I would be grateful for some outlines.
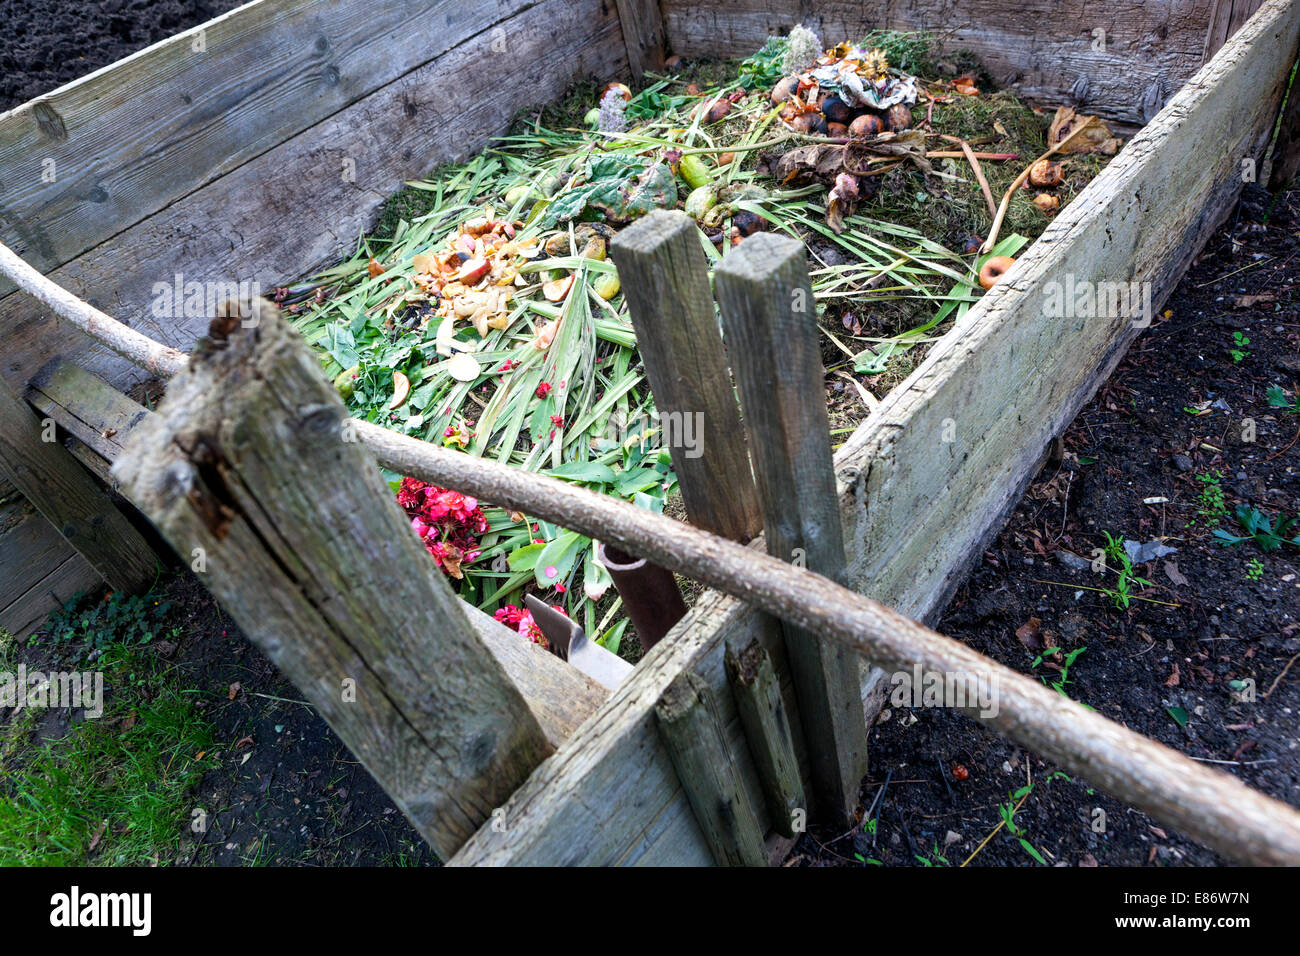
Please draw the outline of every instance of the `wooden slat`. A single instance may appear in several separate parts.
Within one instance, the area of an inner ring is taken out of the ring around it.
[[[1207,32],[1203,60],[1208,61],[1249,19],[1261,7],[1262,0],[1213,0]]]
[[[767,552],[785,562],[797,563],[835,581],[844,581],[845,557],[831,447],[816,311],[802,242],[793,238],[764,232],[755,234],[727,253],[714,270],[714,283],[740,395],[764,520]],[[785,623],[783,627],[810,759],[817,813],[841,826],[851,826],[860,782],[867,769],[867,742],[861,707],[861,663],[852,652]]]
[[[665,30],[659,0],[615,0],[627,51],[629,68],[634,78],[640,80],[646,70],[656,71],[662,68],[665,57]]]
[[[655,709],[659,730],[701,830],[717,863],[727,866],[766,866],[767,858],[761,830],[745,790],[738,777],[735,759],[719,717],[712,689],[707,682],[688,671],[677,676],[661,696]]]
[[[788,716],[771,659],[756,639],[737,652],[728,646],[724,659],[728,677],[747,741],[765,795],[773,829],[782,836],[795,838],[801,830],[797,816],[802,812],[806,821],[807,808],[803,783]]]
[[[930,30],[948,51],[973,50],[1002,87],[1014,85],[1018,94],[1051,107],[1068,101],[1114,120],[1136,125],[1148,121],[1164,95],[1177,89],[1202,65],[1212,0],[1153,0],[1141,3],[1099,4],[1081,0],[969,0],[957,6],[947,0],[918,0],[869,5],[858,0],[806,0],[797,5],[781,5],[762,0],[662,0],[668,47],[684,56],[749,56],[771,35],[785,35],[797,21],[814,27],[828,47],[843,40],[858,41],[871,29]],[[1105,30],[1104,45],[1097,49],[1095,30]]]
[[[104,585],[102,579],[82,556],[70,550],[64,561],[10,605],[0,609],[0,627],[17,636],[24,636],[41,626],[49,614],[80,594]]]
[[[186,31],[0,116],[0,239],[46,273],[476,35],[490,31],[535,3],[503,0],[260,0]],[[12,289],[0,279],[0,295]]]
[[[736,400],[709,283],[707,267],[696,222],[684,213],[656,210],[620,232],[612,242],[612,250],[661,423],[700,423],[690,431],[694,446],[666,439],[691,523],[732,540],[748,541],[761,531],[762,516]]]
[[[67,561],[70,555],[75,553],[49,522],[41,517],[26,501],[20,499],[1,506],[8,514],[0,515],[0,609],[7,608]]]
[[[82,369],[74,363],[60,357],[50,361],[30,380],[27,399],[39,412],[54,417],[58,424],[110,463],[118,457],[131,430],[147,413],[143,407],[107,384],[100,378]]]
[[[46,429],[33,411],[0,382],[0,472],[24,494],[63,536],[114,588],[128,592],[143,592],[155,579],[156,561],[151,548],[72,455],[55,441],[45,440],[53,430]]]
[[[917,619],[933,618],[1029,477],[1046,442],[1069,421],[1118,359],[1132,332],[1121,323],[1096,320],[1060,322],[1043,317],[1043,283],[1073,271],[1076,280],[1151,280],[1157,303],[1172,289],[1188,261],[1229,209],[1240,187],[1239,159],[1263,149],[1300,34],[1300,4],[1272,0],[1067,209],[1026,254],[1007,282],[977,304],[836,455],[851,585]],[[686,865],[710,859],[673,780],[668,756],[656,748],[648,711],[673,675],[688,667],[720,687],[724,642],[746,642],[762,630],[764,618],[741,603],[707,591],[683,620],[593,718],[532,775],[503,810],[512,827],[509,837],[481,828],[452,862],[458,864],[625,862]],[[955,421],[963,448],[947,450],[941,441],[945,420]],[[752,802],[762,795],[752,766],[741,767]],[[574,804],[588,809],[575,821]]]
[[[164,343],[188,350],[206,328],[206,315],[155,316],[155,283],[171,284],[178,272],[185,282],[247,282],[268,291],[353,248],[357,236],[371,224],[379,204],[406,180],[421,175],[437,163],[467,157],[505,129],[519,108],[556,99],[575,78],[584,75],[611,76],[625,67],[626,57],[614,8],[598,0],[543,0],[472,36],[422,66],[254,158],[57,269],[52,275],[61,285]],[[13,293],[0,301],[0,374],[18,388],[53,355],[65,354],[121,390],[144,379],[144,373],[55,321],[50,314]],[[0,181],[8,183],[8,173],[0,165]]]

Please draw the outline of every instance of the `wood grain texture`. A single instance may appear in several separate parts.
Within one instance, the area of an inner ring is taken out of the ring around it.
[[[1266,142],[1280,90],[1295,54],[1300,5],[1271,0],[1234,39],[1059,217],[1007,282],[976,306],[836,455],[851,586],[922,620],[938,614],[965,568],[1023,487],[1048,439],[1068,422],[1120,355],[1130,333],[1119,324],[1047,322],[1041,313],[1041,284],[1049,274],[1097,280],[1135,277],[1167,293],[1236,197],[1240,156]],[[512,827],[508,837],[480,830],[454,863],[647,862],[689,864],[703,859],[698,832],[680,823],[682,798],[665,780],[671,768],[646,739],[645,712],[673,674],[688,666],[704,677],[716,672],[727,640],[744,642],[767,627],[764,616],[742,602],[706,591],[683,622],[641,664],[636,675],[538,771],[504,809]],[[563,806],[613,807],[623,800],[627,809],[583,821],[583,834],[600,834],[582,845]],[[935,463],[938,431],[949,417],[958,423],[966,447]],[[1008,371],[1006,359],[1033,341],[1039,344]],[[1212,156],[1210,165],[1174,161],[1173,156]],[[984,446],[984,430],[996,436],[994,446],[970,457]],[[971,518],[952,524],[950,518],[970,511]],[[931,549],[938,534],[950,547]],[[864,695],[881,692],[877,682]]]
[[[54,418],[60,426],[111,464],[120,454],[131,429],[146,418],[146,409],[109,385],[101,379],[62,357],[50,361],[30,380],[26,398],[37,410]]]
[[[44,440],[53,431],[45,428],[35,413],[5,385],[0,382],[0,473],[28,498],[73,549],[82,555],[114,589],[136,594],[149,588],[156,576],[156,559],[151,549],[85,469],[58,442]]]
[[[520,108],[557,99],[575,78],[588,74],[611,77],[626,66],[615,9],[601,0],[543,0],[472,36],[423,65],[214,180],[57,269],[51,276],[66,288],[163,343],[188,351],[206,328],[207,313],[155,314],[155,283],[172,284],[178,272],[185,282],[246,282],[268,292],[353,249],[356,237],[372,224],[379,205],[406,180],[420,176],[439,162],[467,158],[506,128]],[[143,373],[13,293],[0,301],[0,375],[18,387],[55,354],[65,354],[123,391],[144,378]],[[504,56],[510,63],[509,70],[484,69]]]
[[[261,0],[177,35],[0,116],[0,238],[44,272],[55,268],[471,38],[491,31],[537,2],[430,0]],[[0,279],[0,294],[10,291]]]
[[[665,57],[665,31],[659,0],[615,0],[628,57],[628,66],[633,77],[640,80],[646,70],[657,71],[662,68]]]
[[[760,231],[729,251],[714,270],[714,284],[742,404],[764,521],[764,534],[767,552],[780,560],[799,564],[835,581],[844,581],[845,555],[831,448],[817,318],[803,244],[792,238]],[[817,813],[844,827],[851,824],[858,801],[859,784],[867,769],[867,742],[861,707],[861,662],[845,649],[785,623],[783,627],[810,758]]]
[[[688,671],[679,675],[663,693],[655,707],[658,728],[705,839],[717,863],[726,866],[767,866],[767,857],[761,830],[742,784],[708,682]]]
[[[51,612],[61,607],[78,595],[103,586],[103,579],[82,556],[69,549],[65,560],[9,605],[0,610],[0,627],[16,636],[26,636],[41,626]]]
[[[1026,99],[1053,107],[1064,101],[1130,125],[1148,122],[1168,94],[1178,89],[1202,65],[1212,0],[1131,0],[1102,4],[1078,0],[1029,0],[1015,4],[1002,0],[888,0],[867,5],[853,0],[804,0],[794,5],[775,5],[762,0],[662,0],[669,47],[685,56],[749,56],[771,35],[785,35],[797,21],[814,28],[827,46],[845,40],[856,41],[871,29],[930,29],[948,51],[967,49],[975,52],[1001,86],[1012,86]],[[1096,29],[1105,30],[1104,48],[1094,48]]]
[[[1203,56],[1203,61],[1207,61],[1243,26],[1262,4],[1262,0],[1213,0],[1210,13],[1210,21],[1207,29],[1205,50]]]
[[[1273,147],[1267,187],[1274,192],[1279,192],[1287,187],[1300,173],[1300,90],[1293,87],[1288,96],[1280,116],[1280,122],[1277,139]]]
[[[696,447],[678,440],[669,444],[685,507],[693,524],[734,540],[748,541],[762,530],[762,514],[713,300],[699,231],[693,219],[682,212],[655,210],[615,235],[611,248],[662,427],[668,422],[698,421],[702,427],[695,430]]]
[[[158,413],[135,427],[125,454],[113,466],[125,492],[182,555],[201,548],[206,566],[199,575],[253,642],[297,685],[440,855],[447,859],[553,749],[525,701],[478,637],[454,594],[425,552],[366,450],[344,437],[345,408],[304,341],[268,302],[233,308],[228,328],[194,354],[188,368],[172,381]]]
[[[804,788],[787,713],[770,657],[756,639],[737,651],[729,646],[726,651],[724,661],[732,693],[767,803],[773,829],[782,836],[796,838],[801,829],[796,824],[796,817],[802,811],[806,820],[807,808]]]

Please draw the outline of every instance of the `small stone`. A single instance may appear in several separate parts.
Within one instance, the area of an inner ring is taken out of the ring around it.
[[[1173,456],[1172,461],[1179,471],[1185,473],[1193,471],[1195,466],[1191,458],[1186,455],[1181,454]]]

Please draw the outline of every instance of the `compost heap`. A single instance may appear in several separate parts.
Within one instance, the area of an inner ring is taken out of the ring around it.
[[[320,350],[352,414],[402,432],[592,488],[657,511],[676,508],[671,458],[663,443],[607,243],[616,229],[657,208],[680,208],[697,220],[709,265],[760,229],[790,234],[805,241],[832,380],[853,385],[831,423],[853,423],[876,397],[912,369],[940,324],[960,316],[1119,145],[1102,123],[1063,107],[1050,123],[1005,93],[981,93],[974,71],[951,80],[921,80],[916,73],[934,63],[923,35],[887,33],[824,51],[812,32],[799,27],[739,64],[702,64],[689,73],[656,77],[637,93],[620,84],[574,90],[562,105],[521,118],[512,134],[467,163],[441,169],[393,201],[406,214],[389,218],[352,258],[301,286],[276,291],[304,334]],[[618,651],[628,624],[589,538],[393,474],[393,488],[434,561],[464,596],[533,641],[543,638],[520,600],[524,589],[539,590],[608,648]]]

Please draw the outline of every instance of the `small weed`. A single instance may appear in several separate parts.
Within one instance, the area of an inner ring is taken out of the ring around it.
[[[1118,579],[1114,588],[1102,588],[1103,592],[1110,598],[1117,609],[1126,610],[1130,607],[1132,596],[1132,586],[1134,582],[1144,588],[1152,586],[1152,582],[1140,577],[1136,574],[1131,560],[1124,548],[1122,536],[1114,537],[1107,532],[1102,531],[1107,541],[1105,552],[1107,557],[1115,562],[1119,566],[1110,568],[1118,573]]]
[[[1188,523],[1188,528],[1196,525],[1199,521],[1207,527],[1218,522],[1228,514],[1224,493],[1221,485],[1222,471],[1204,472],[1196,476],[1202,486],[1196,497],[1197,516]]]
[[[1265,552],[1279,550],[1284,544],[1300,549],[1300,517],[1284,519],[1280,516],[1272,518],[1253,506],[1244,503],[1237,506],[1235,513],[1236,522],[1248,533],[1240,537],[1222,529],[1215,529],[1214,536],[1220,545],[1231,546],[1253,540]]]
[[[1071,667],[1077,659],[1087,648],[1083,646],[1072,650],[1066,654],[1057,679],[1050,682],[1047,677],[1040,677],[1044,684],[1051,687],[1063,696],[1068,696],[1064,688],[1070,683],[1069,672]],[[1031,669],[1035,669],[1041,665],[1045,658],[1058,653],[1062,650],[1058,647],[1050,647],[1043,650],[1031,663]]]
[[[1233,336],[1234,347],[1229,350],[1233,362],[1239,364],[1252,353],[1246,350],[1250,343],[1250,338],[1240,331],[1234,331]]]
[[[1248,564],[1246,574],[1246,578],[1251,581],[1257,581],[1262,578],[1264,571],[1264,566],[1262,561],[1257,557],[1253,557]]]

